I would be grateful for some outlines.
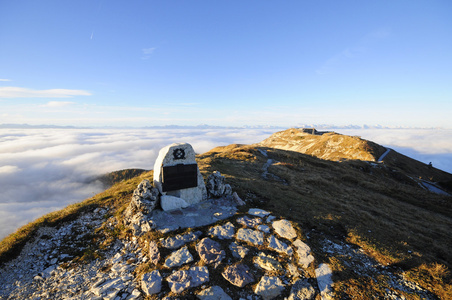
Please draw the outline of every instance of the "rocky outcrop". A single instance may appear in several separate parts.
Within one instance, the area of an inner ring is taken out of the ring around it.
[[[124,213],[125,218],[132,218],[135,214],[141,213],[145,215],[149,214],[157,207],[159,198],[158,199],[159,193],[157,189],[153,187],[149,180],[145,179],[140,183],[134,191],[129,205]]]
[[[129,205],[124,212],[124,221],[125,225],[131,227],[133,230],[135,235],[138,236],[146,232],[151,231],[154,227],[153,223],[150,219],[149,216],[151,213],[157,206],[159,202],[159,193],[157,189],[153,187],[149,181],[145,179],[140,183],[134,191]]]
[[[225,183],[225,178],[218,171],[214,171],[207,179],[206,186],[208,194],[211,197],[220,197],[230,195],[232,194],[232,189],[230,185]]]

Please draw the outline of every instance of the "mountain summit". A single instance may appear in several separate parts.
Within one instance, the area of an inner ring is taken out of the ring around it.
[[[452,226],[452,197],[447,194],[447,188],[439,187],[443,194],[425,185],[427,181],[434,185],[451,180],[452,175],[416,161],[374,143],[355,137],[295,128],[278,133],[258,144],[217,147],[195,158],[210,195],[208,200],[166,212],[159,209],[158,196],[152,184],[153,172],[149,171],[132,178],[121,180],[120,175],[108,176],[118,181],[108,190],[82,202],[45,216],[21,228],[0,243],[0,299],[66,299],[332,299],[439,299],[450,299],[452,295],[450,268],[452,264],[450,230]],[[152,197],[152,212],[143,206],[140,195]],[[223,192],[215,195],[214,190]]]

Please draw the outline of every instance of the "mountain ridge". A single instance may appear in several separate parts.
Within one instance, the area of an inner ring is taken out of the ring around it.
[[[328,263],[333,270],[334,291],[337,298],[398,297],[402,296],[410,298],[410,293],[446,299],[452,292],[450,286],[450,275],[445,268],[450,268],[452,259],[448,250],[452,245],[448,237],[451,226],[452,207],[450,197],[434,194],[421,187],[401,170],[375,161],[348,160],[332,161],[290,150],[285,150],[260,144],[250,145],[234,145],[215,148],[196,157],[204,178],[218,169],[246,204],[240,211],[244,214],[251,208],[255,207],[269,211],[274,215],[288,220],[297,227],[301,238],[308,243],[315,258],[315,266]],[[28,232],[23,228],[1,242],[0,253],[1,262],[6,265],[4,242],[14,243],[13,237],[23,231],[23,245],[43,226],[61,228],[87,214],[99,214],[94,234],[81,238],[84,243],[92,246],[80,252],[74,252],[74,257],[61,263],[70,270],[77,270],[77,266],[102,261],[98,255],[116,254],[107,245],[130,244],[134,241],[134,235],[122,225],[123,212],[129,203],[132,192],[142,179],[152,179],[152,171],[143,173],[136,177],[117,182],[108,190],[80,204],[69,207],[63,212],[42,217],[41,223],[29,224]],[[393,278],[388,274],[396,274],[415,282],[418,289],[404,289],[393,285],[387,286],[387,278]],[[135,268],[150,270],[156,267],[142,261]],[[222,280],[211,278],[212,282],[218,283],[227,291],[227,287]],[[141,248],[145,250],[143,238],[135,238]],[[182,297],[195,297],[195,293],[187,292]],[[20,246],[13,253],[9,253],[10,259],[20,251]],[[149,235],[144,238],[150,241],[155,238]],[[377,269],[369,268],[373,264],[379,265]],[[316,296],[320,297],[320,292],[316,286]],[[95,241],[105,236],[104,242]],[[378,268],[383,268],[384,272],[377,273]],[[309,281],[313,283],[312,270]],[[139,282],[139,277],[131,281]]]

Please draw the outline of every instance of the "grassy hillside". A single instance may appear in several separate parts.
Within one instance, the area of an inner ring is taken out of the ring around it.
[[[346,159],[353,160],[375,161],[387,150],[378,144],[359,138],[361,137],[343,135],[333,132],[309,132],[303,129],[297,128],[291,128],[289,129],[275,133],[260,143],[261,146],[274,148],[293,151],[314,156],[326,160],[338,161]]]
[[[452,264],[452,240],[449,233],[452,228],[452,197],[438,195],[423,190],[399,168],[357,160],[330,161],[297,152],[255,145],[230,145],[225,147],[218,147],[197,157],[200,169],[205,178],[215,170],[220,171],[233,188],[247,203],[247,207],[260,207],[297,223],[309,240],[317,263],[326,262],[332,266],[334,273],[335,289],[340,298],[361,298],[384,297],[386,279],[376,273],[373,278],[355,271],[356,265],[339,253],[325,251],[325,241],[346,245],[362,250],[373,259],[384,265],[391,266],[395,272],[404,272],[407,277],[444,299],[452,299],[450,268]],[[0,242],[0,262],[11,259],[40,226],[53,226],[75,217],[81,212],[101,206],[110,207],[109,216],[120,216],[130,200],[133,191],[143,178],[152,179],[152,172],[146,172],[134,178],[120,181],[104,192],[82,202],[45,216],[21,228]],[[383,151],[377,147],[373,155],[377,156]],[[122,228],[118,228],[117,236],[121,236]],[[273,176],[263,176],[266,171]]]
[[[429,193],[414,185],[401,174],[392,177],[381,165],[373,166],[366,162],[356,161],[333,162],[291,151],[251,146],[230,145],[232,146],[215,148],[199,157],[201,168],[206,173],[219,169],[233,186],[251,205],[270,210],[300,224],[300,226],[310,238],[317,259],[332,264],[335,272],[335,281],[342,297],[357,297],[383,295],[382,285],[375,285],[365,276],[358,276],[342,257],[325,253],[322,244],[325,239],[337,242],[349,243],[361,248],[369,255],[380,263],[404,270],[409,277],[443,298],[452,297],[451,278],[447,271],[452,263],[450,231],[452,227],[452,198]],[[285,181],[262,178],[262,167],[269,158],[278,161],[269,167],[269,171]],[[264,156],[259,150],[266,150],[268,157]]]

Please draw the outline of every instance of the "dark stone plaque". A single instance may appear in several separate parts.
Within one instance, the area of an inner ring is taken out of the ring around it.
[[[182,189],[197,187],[198,184],[197,179],[197,164],[179,164],[175,166],[164,166],[163,169],[162,191],[165,192]]]

